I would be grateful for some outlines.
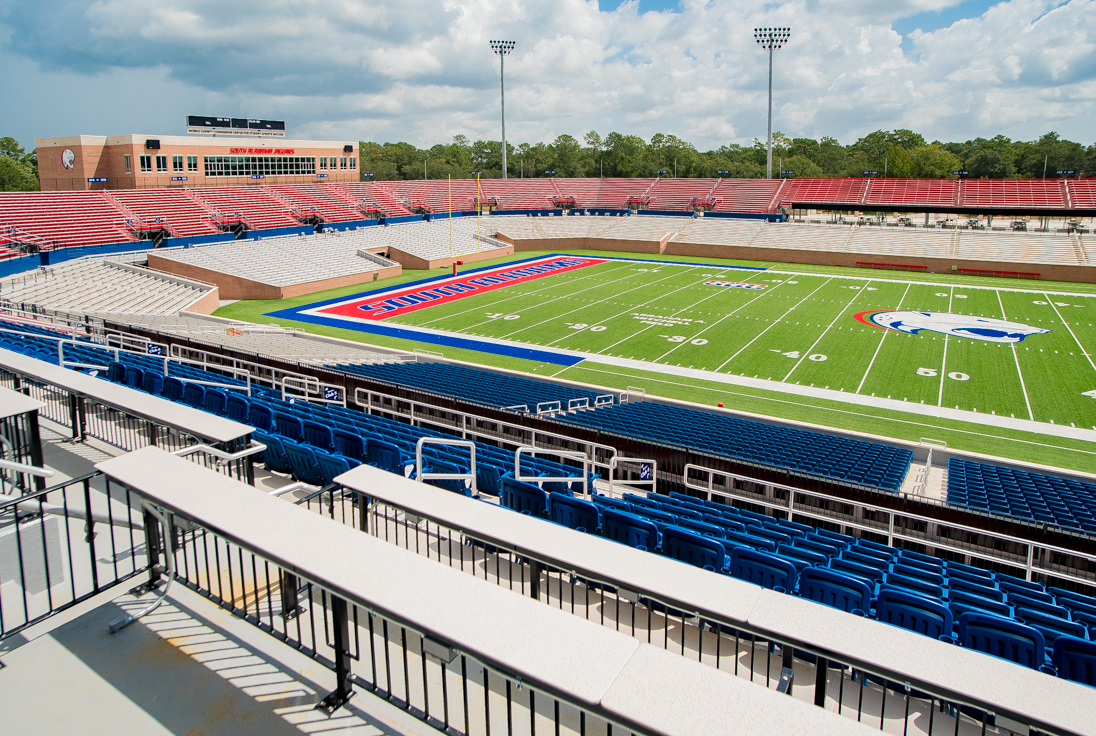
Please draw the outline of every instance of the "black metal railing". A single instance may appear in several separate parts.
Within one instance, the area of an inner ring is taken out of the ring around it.
[[[141,514],[133,507],[137,500],[125,489],[95,472],[43,490],[16,497],[5,495],[0,503],[0,639],[5,638],[137,575],[147,569]]]

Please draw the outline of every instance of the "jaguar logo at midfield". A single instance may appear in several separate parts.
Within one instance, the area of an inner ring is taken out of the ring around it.
[[[854,315],[857,320],[868,325],[912,334],[916,334],[923,330],[959,337],[1001,343],[1016,343],[1031,335],[1049,333],[1050,330],[1005,320],[958,314],[910,311],[867,311]]]

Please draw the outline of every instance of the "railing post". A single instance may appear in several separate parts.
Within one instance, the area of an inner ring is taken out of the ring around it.
[[[828,685],[828,659],[818,656],[816,662],[814,704],[819,707],[825,707]]]
[[[146,556],[149,567],[149,577],[147,585],[150,591],[155,589],[159,582],[161,574],[159,567],[159,559],[162,548],[158,518],[146,508],[143,513],[143,518],[146,546]]]
[[[288,621],[294,618],[300,613],[301,609],[298,603],[299,580],[297,576],[282,570],[279,577],[279,588],[281,600],[281,611],[284,619]]]
[[[530,597],[535,600],[539,600],[540,584],[541,564],[535,560],[530,560]]]
[[[317,704],[316,708],[330,715],[348,702],[353,695],[351,679],[351,654],[349,650],[349,622],[347,602],[339,597],[331,595],[332,608],[333,640],[336,682],[336,688]]]
[[[791,696],[794,682],[793,649],[791,645],[785,643],[781,644],[782,666],[779,683],[776,690]]]
[[[95,546],[95,531],[94,526],[95,522],[93,518],[90,491],[90,479],[85,478],[82,484],[85,507],[86,521],[86,541],[88,545],[90,567],[92,579],[92,585],[94,592],[99,590],[96,547]],[[109,502],[109,485],[108,487],[107,497]]]

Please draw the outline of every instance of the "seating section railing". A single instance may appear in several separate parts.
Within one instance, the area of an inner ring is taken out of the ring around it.
[[[1060,732],[1062,726],[1048,723],[1057,717],[1046,705],[1059,698],[1096,698],[1096,692],[983,653],[975,645],[959,646],[911,631],[895,619],[869,620],[833,598],[851,576],[819,570],[810,585],[819,595],[781,593],[766,555],[735,546],[731,564],[741,566],[735,575],[714,575],[675,552],[655,555],[636,547],[636,539],[606,539],[585,525],[600,517],[603,530],[622,514],[614,508],[569,499],[552,525],[526,507],[521,513],[418,487],[363,466],[337,479],[343,487],[334,505],[368,492],[369,513],[364,521],[356,514],[352,524],[374,536],[510,590],[675,653],[773,689],[789,688],[797,696],[890,731],[979,732],[987,725]],[[1015,682],[1017,676],[1044,693],[1022,703],[998,688],[1001,681]],[[815,602],[830,595],[830,607]],[[515,507],[528,501],[514,494]]]

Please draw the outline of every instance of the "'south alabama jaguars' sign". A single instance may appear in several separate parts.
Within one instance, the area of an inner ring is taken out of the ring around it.
[[[1016,343],[1031,335],[1049,333],[1050,330],[1005,320],[958,314],[910,311],[867,311],[856,314],[854,318],[865,324],[915,335],[923,330],[958,337],[1000,343]]]

